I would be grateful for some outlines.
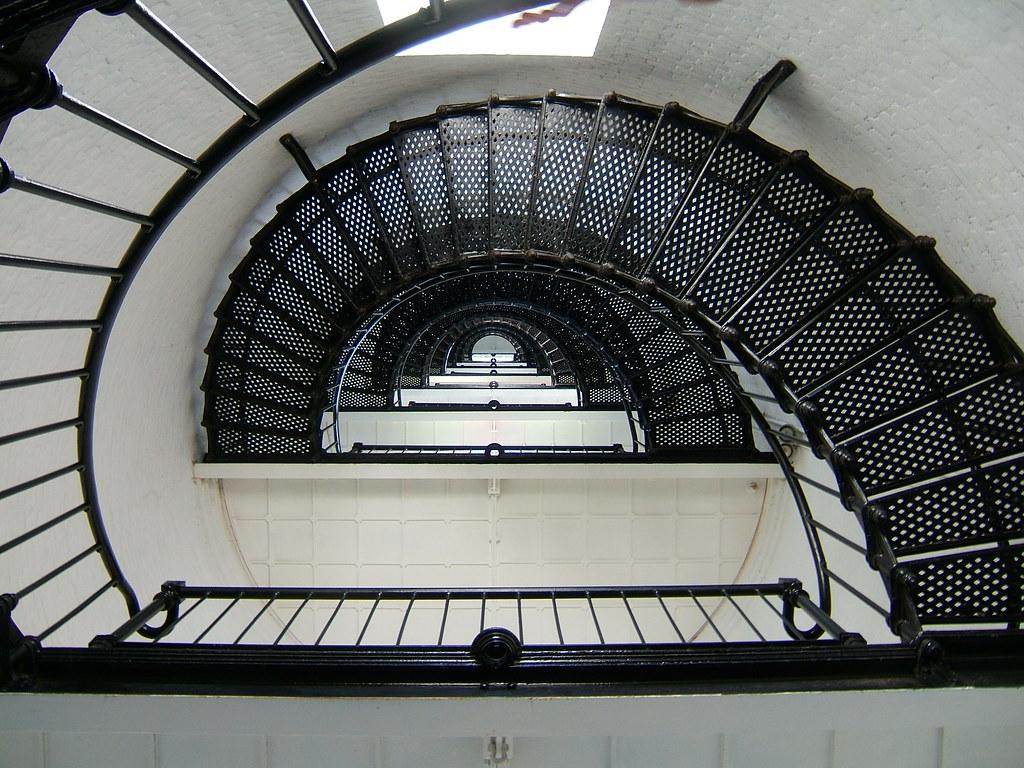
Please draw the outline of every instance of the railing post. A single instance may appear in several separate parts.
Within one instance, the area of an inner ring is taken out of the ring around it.
[[[858,633],[848,632],[841,626],[827,613],[810,598],[807,592],[801,589],[796,591],[786,590],[784,597],[788,603],[791,599],[795,600],[795,605],[812,617],[818,626],[843,645],[866,645],[865,639]]]
[[[913,574],[904,566],[898,566],[890,572],[890,582],[891,604],[889,623],[890,629],[907,643],[914,642],[921,634],[922,628],[917,612],[915,600],[916,586]]]
[[[6,689],[13,678],[13,647],[18,640],[18,633],[12,618],[12,612],[17,601],[15,596],[11,594],[0,595],[0,690]]]
[[[181,601],[181,592],[184,582],[165,582],[161,590],[148,605],[141,609],[110,634],[96,636],[88,645],[93,648],[111,648],[127,639],[136,632],[143,637],[150,639],[158,639],[176,622]],[[166,615],[162,624],[157,627],[150,627],[147,622],[163,610]]]

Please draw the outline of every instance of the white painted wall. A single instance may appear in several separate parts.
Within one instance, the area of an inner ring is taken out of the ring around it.
[[[771,695],[723,695],[563,698],[515,698],[478,696],[455,699],[339,699],[0,695],[0,764],[29,768],[110,768],[319,768],[323,766],[398,768],[413,765],[483,768],[485,739],[503,735],[512,742],[511,768],[676,768],[859,768],[881,764],[909,768],[1016,768],[1024,751],[1024,696],[1020,689],[850,692]]]

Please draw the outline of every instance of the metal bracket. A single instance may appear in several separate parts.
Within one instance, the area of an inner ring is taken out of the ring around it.
[[[512,738],[508,736],[491,736],[484,740],[484,761],[486,766],[506,766],[510,764],[513,756]]]

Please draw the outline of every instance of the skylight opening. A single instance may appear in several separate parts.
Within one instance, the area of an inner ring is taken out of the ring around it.
[[[610,0],[587,0],[575,8],[568,16],[551,18],[542,23],[536,22],[513,28],[513,22],[522,15],[517,13],[507,15],[460,30],[402,51],[399,56],[424,55],[516,55],[593,57],[607,15]],[[425,4],[425,0],[377,0],[383,23],[388,24],[418,12]]]

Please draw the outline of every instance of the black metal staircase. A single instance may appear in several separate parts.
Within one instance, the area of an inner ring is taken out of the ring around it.
[[[337,375],[343,358],[354,365],[368,397],[389,398],[409,334],[462,305],[497,300],[547,308],[578,327],[622,374],[621,390],[642,414],[650,451],[752,449],[751,422],[759,427],[784,469],[812,545],[820,580],[815,601],[789,596],[816,623],[813,632],[786,626],[803,641],[837,629],[828,617],[830,579],[858,593],[824,561],[802,487],[808,485],[835,495],[862,526],[864,543],[844,541],[880,573],[891,603],[878,608],[904,643],[885,657],[914,670],[935,669],[936,648],[951,648],[982,683],[998,680],[981,661],[987,648],[1019,673],[1024,593],[1024,359],[995,318],[992,299],[972,293],[941,261],[930,238],[914,237],[879,208],[865,189],[849,189],[802,153],[780,150],[748,130],[757,108],[793,67],[782,61],[755,88],[731,124],[716,123],[673,103],[661,108],[616,95],[595,99],[549,95],[447,106],[352,147],[345,156],[317,170],[293,140],[287,143],[310,182],[286,202],[235,271],[208,349],[206,421],[211,459],[245,460],[322,456],[322,414],[347,383]],[[248,100],[138,2],[106,4],[105,12],[124,11],[238,105],[244,116],[195,160],[171,152],[63,95],[36,48],[5,58],[5,117],[58,104],[188,169],[151,213],[127,211],[27,179],[3,163],[0,185],[134,222],[139,234],[115,268],[4,255],[0,268],[69,272],[112,282],[97,317],[67,320],[3,319],[0,332],[89,331],[83,367],[2,378],[0,390],[82,380],[76,417],[3,436],[5,446],[61,430],[75,431],[78,460],[0,490],[0,500],[79,473],[82,486],[76,505],[0,543],[0,556],[84,513],[92,536],[88,548],[0,599],[0,680],[34,659],[40,664],[85,663],[75,655],[45,654],[10,619],[18,601],[98,555],[110,580],[39,634],[44,640],[108,590],[120,589],[133,616],[126,634],[97,648],[105,664],[125,638],[161,611],[172,611],[168,595],[141,612],[103,531],[91,466],[96,377],[110,329],[135,271],[176,214],[199,188],[255,135],[329,86],[414,40],[532,3],[445,3],[440,18],[413,17],[332,53],[304,3],[292,4],[325,59],[258,105]],[[835,489],[794,473],[757,402],[775,403],[800,422],[803,442],[834,471]],[[744,390],[751,376],[762,377],[765,392]],[[858,659],[879,661],[886,654],[858,650]],[[964,633],[972,624],[999,632]],[[785,658],[798,664],[800,644]],[[12,15],[21,30],[29,14]],[[375,345],[390,332],[387,350]]]

